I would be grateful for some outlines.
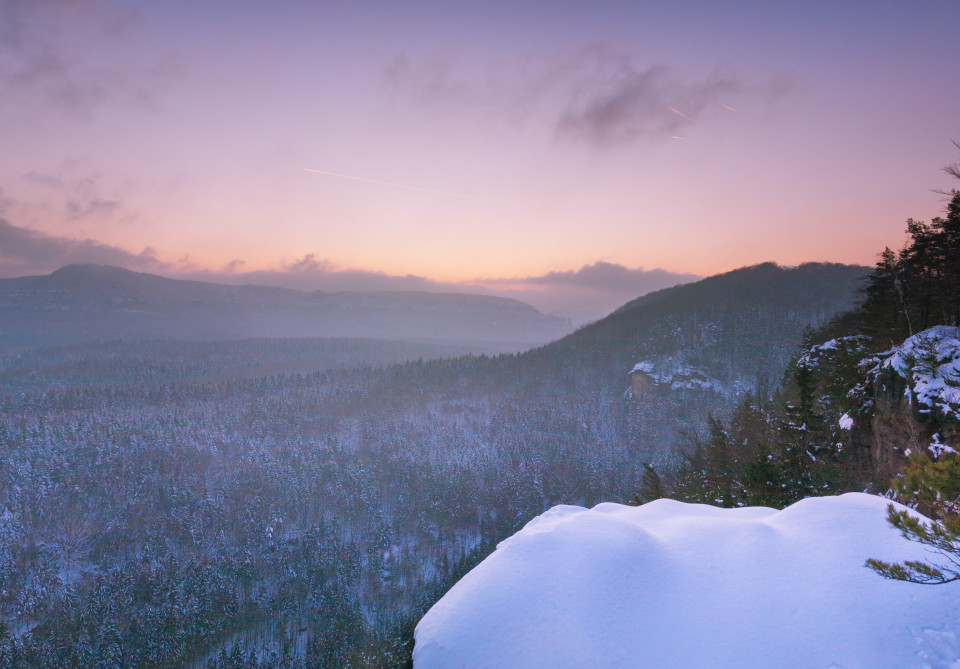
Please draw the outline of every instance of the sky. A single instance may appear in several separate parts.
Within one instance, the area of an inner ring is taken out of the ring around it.
[[[900,247],[906,218],[927,220],[943,212],[943,191],[955,186],[941,168],[960,159],[960,77],[960,4],[954,0],[890,1],[570,2],[304,1],[0,0],[0,277],[46,273],[71,262],[109,264],[171,276],[231,282],[260,281],[306,289],[410,289],[484,291],[514,296],[584,321],[651,289],[770,260],[787,265],[816,260],[871,265],[884,246]]]

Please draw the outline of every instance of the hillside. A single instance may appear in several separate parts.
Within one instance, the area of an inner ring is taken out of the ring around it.
[[[361,337],[399,340],[430,339],[539,343],[553,340],[569,331],[569,323],[563,319],[543,314],[524,302],[491,296],[416,292],[308,292],[252,285],[232,286],[193,281],[183,281],[106,266],[70,265],[48,275],[0,280],[0,351],[110,339],[172,339],[217,340],[259,337]]]
[[[644,359],[658,362],[670,360],[700,369],[708,376],[720,380],[727,393],[777,383],[806,329],[816,327],[858,304],[868,267],[809,262],[794,268],[781,267],[773,263],[764,263],[651,293],[626,304],[602,320],[593,323],[540,350],[545,355],[566,359],[575,356],[593,368],[623,376]]]

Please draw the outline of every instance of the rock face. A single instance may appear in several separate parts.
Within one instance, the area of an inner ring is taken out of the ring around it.
[[[903,539],[886,521],[887,499],[855,493],[834,497],[805,499],[781,511],[761,507],[730,509],[660,500],[636,508],[606,503],[590,509],[560,505],[534,519],[458,583],[426,614],[417,627],[414,663],[417,669],[444,667],[703,667],[740,669],[752,667],[890,667],[955,667],[960,654],[960,610],[956,605],[960,583],[933,587],[886,580],[863,565],[871,557],[894,561],[931,558],[923,549]]]

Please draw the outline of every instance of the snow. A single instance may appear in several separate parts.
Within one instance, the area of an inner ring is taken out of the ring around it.
[[[606,503],[590,509],[558,505],[530,522],[460,581],[425,615],[416,628],[415,669],[446,667],[629,667],[742,669],[754,667],[833,668],[897,668],[920,667],[960,669],[960,583],[929,587],[885,579],[863,565],[871,557],[892,561],[930,558],[923,548],[902,538],[886,521],[887,499],[853,492],[839,497],[807,498],[781,511],[758,507],[727,509],[662,500],[635,507]]]
[[[930,410],[935,409],[947,416],[960,418],[960,328],[949,326],[935,326],[908,338],[901,346],[894,348],[890,355],[884,359],[874,371],[890,368],[909,382],[905,393],[911,400]]]
[[[855,354],[864,350],[865,345],[869,338],[863,335],[852,335],[829,340],[821,344],[813,346],[798,358],[797,364],[802,367],[813,368],[818,368],[824,357],[830,358],[840,354]]]
[[[813,347],[814,350],[834,350],[838,348],[838,339],[831,339],[818,346]]]
[[[698,389],[702,390],[711,389],[719,390],[723,387],[720,381],[709,376],[706,372],[682,362],[667,357],[659,361],[648,360],[637,363],[628,374],[641,372],[647,375],[653,383],[660,385],[670,385],[672,389]]]
[[[651,373],[654,372],[655,367],[655,363],[652,361],[643,361],[636,364],[631,370],[631,374],[635,372]]]
[[[957,454],[956,450],[948,445],[941,442],[939,433],[935,433],[933,436],[933,442],[929,444],[928,449],[933,455],[935,459],[939,459],[943,454]]]
[[[851,430],[853,426],[854,422],[852,418],[845,412],[840,418],[838,422],[840,428],[844,430]]]

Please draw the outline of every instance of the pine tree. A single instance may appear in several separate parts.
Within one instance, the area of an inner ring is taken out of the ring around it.
[[[891,346],[914,333],[903,292],[904,288],[896,254],[887,246],[879,256],[874,270],[869,279],[870,283],[865,290],[865,300],[861,308],[862,317],[862,331],[886,345]]]
[[[644,471],[641,483],[641,490],[632,497],[629,504],[637,506],[667,496],[665,487],[659,474],[650,463],[644,463]]]
[[[892,504],[888,508],[888,520],[907,539],[921,543],[931,549],[935,556],[931,562],[907,561],[900,563],[888,563],[878,559],[867,559],[868,566],[887,578],[925,584],[937,584],[960,580],[960,457],[955,453],[946,454],[933,462],[923,453],[912,456],[899,481],[898,498],[913,504],[922,512],[932,518],[931,522],[925,522],[909,511],[898,510]]]

